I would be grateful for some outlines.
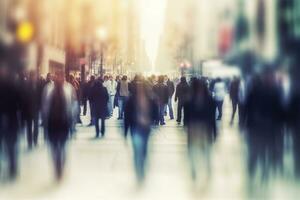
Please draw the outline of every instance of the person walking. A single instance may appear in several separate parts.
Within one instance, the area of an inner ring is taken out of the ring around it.
[[[90,109],[90,122],[88,126],[93,126],[94,124],[94,110],[92,104],[91,95],[91,91],[96,81],[95,78],[95,76],[91,76],[90,79],[87,84],[85,88],[84,94],[84,98],[86,98],[88,100]]]
[[[133,147],[134,157],[134,163],[137,180],[141,183],[144,181],[145,177],[146,164],[147,156],[148,142],[151,130],[151,126],[156,114],[154,113],[155,109],[155,104],[148,93],[146,85],[139,77],[134,87],[132,87],[132,94],[129,98],[127,103],[125,107],[124,119],[125,129],[125,139],[127,136],[128,130],[130,130],[132,143]]]
[[[111,117],[112,116],[113,108],[113,100],[112,102],[113,98],[112,100],[113,92],[112,83],[110,79],[109,80],[109,76],[105,75],[107,76],[104,76],[104,80],[103,85],[107,90],[109,98],[107,105],[108,109],[108,117]]]
[[[158,104],[159,116],[159,121],[160,125],[165,125],[165,121],[164,117],[166,105],[168,104],[169,95],[168,94],[168,88],[164,83],[164,76],[159,76],[158,81],[158,82],[154,87],[153,89],[155,94],[156,100],[157,106]]]
[[[175,90],[174,84],[166,75],[167,82],[166,82],[168,89],[168,101],[167,108],[168,106],[169,116],[172,121],[174,118],[174,116],[172,104],[172,98],[174,94]]]
[[[240,79],[236,77],[235,76],[230,85],[229,93],[232,104],[232,112],[230,124],[233,124],[233,122],[237,108],[239,109],[237,110],[240,110],[239,105],[239,95],[240,83]],[[239,112],[240,114],[240,111]]]
[[[218,113],[217,121],[222,119],[223,109],[223,104],[226,92],[225,84],[224,83],[221,78],[217,78],[215,83],[214,84],[213,89],[213,93],[214,99],[216,102]]]
[[[36,146],[38,141],[38,135],[39,129],[38,125],[39,120],[40,100],[40,92],[38,87],[37,76],[35,72],[31,71],[29,75],[29,79],[25,82],[24,91],[24,98],[25,102],[24,108],[26,127],[27,138],[28,148],[31,150],[33,146]]]
[[[51,152],[55,169],[55,175],[57,180],[59,181],[63,178],[63,173],[66,160],[66,150],[65,148],[67,140],[69,136],[73,130],[73,125],[77,118],[77,114],[78,108],[76,108],[77,97],[76,92],[70,83],[66,82],[64,79],[64,73],[60,72],[55,75],[54,83],[50,83],[46,85],[43,96],[43,101],[42,113],[43,119],[44,131],[47,136],[48,141],[51,149]]]
[[[7,171],[8,178],[12,180],[17,177],[18,167],[17,153],[18,151],[18,140],[20,128],[20,120],[19,113],[21,109],[22,101],[22,94],[18,86],[17,82],[13,81],[13,77],[15,76],[14,72],[10,72],[10,69],[7,67],[2,67],[1,65],[0,70],[0,123],[0,169],[3,161],[6,161],[7,165],[2,166],[7,166],[8,170]]]
[[[184,107],[184,116],[185,114],[184,123],[187,129],[188,152],[191,166],[192,178],[195,180],[201,171],[205,170],[205,175],[209,178],[211,171],[211,155],[210,155],[212,144],[216,138],[216,127],[215,114],[216,106],[214,101],[212,97],[204,80],[194,79],[191,84],[191,98],[186,103]],[[201,165],[204,165],[204,167],[200,168]]]
[[[118,100],[119,114],[118,119],[123,119],[125,105],[128,99],[129,95],[129,86],[127,78],[128,77],[124,75],[119,83],[118,82],[117,88]]]
[[[178,124],[180,124],[182,120],[182,111],[186,102],[188,101],[189,97],[189,89],[190,89],[185,77],[181,77],[180,82],[177,86],[176,88],[175,97],[175,102],[179,101],[178,102],[177,113],[177,120],[176,120]]]
[[[103,80],[99,78],[91,89],[90,97],[93,110],[93,114],[96,132],[96,138],[99,138],[99,131],[101,132],[101,137],[104,137],[105,135],[105,121],[108,115],[108,109],[107,105],[109,100],[109,96],[107,90],[103,85]],[[99,120],[101,120],[101,130],[99,130],[99,124]]]

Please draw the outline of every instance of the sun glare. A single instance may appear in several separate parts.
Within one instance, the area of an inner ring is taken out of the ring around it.
[[[145,43],[147,55],[148,55],[150,60],[152,64],[152,70],[156,71],[154,65],[158,49],[158,46],[161,34],[163,29],[165,12],[166,0],[141,0],[140,5],[141,31],[142,37]]]

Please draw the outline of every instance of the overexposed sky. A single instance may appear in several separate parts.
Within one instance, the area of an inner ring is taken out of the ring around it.
[[[158,46],[164,23],[165,12],[166,0],[140,0],[140,7],[141,31],[142,37],[145,41],[146,49],[146,51],[153,65],[155,63],[156,56],[158,48]]]

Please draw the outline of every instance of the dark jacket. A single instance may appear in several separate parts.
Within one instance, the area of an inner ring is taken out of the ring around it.
[[[200,124],[200,123],[205,126],[208,133],[211,137],[211,139],[215,139],[216,137],[216,122],[215,117],[216,105],[214,100],[209,94],[209,96],[203,99],[202,99],[201,103],[197,101],[195,97],[193,97],[188,101],[186,103],[184,107],[184,117],[185,115],[184,122],[185,126],[189,127],[190,126],[194,124]]]
[[[168,87],[162,83],[157,83],[159,84],[156,84],[153,88],[154,93],[156,97],[156,102],[160,105],[167,104],[168,102],[169,95],[168,94]]]
[[[233,102],[238,102],[238,97],[239,91],[240,81],[238,80],[233,80],[230,85],[230,89],[229,91],[230,97]]]
[[[178,101],[179,103],[184,104],[189,100],[189,91],[190,89],[188,84],[186,83],[188,82],[181,82],[177,85],[176,90],[175,97],[175,101],[179,100]]]
[[[167,82],[168,92],[169,98],[170,98],[174,95],[175,89],[174,83],[172,81],[168,80]]]
[[[13,81],[1,80],[0,78],[0,97],[1,95],[0,102],[0,140],[4,137],[11,140],[15,140],[17,137],[17,131],[20,127],[18,112],[20,111],[22,102],[21,94],[18,86]]]
[[[130,96],[127,103],[125,107],[124,119],[125,129],[125,136],[127,136],[127,133],[129,129],[133,130],[134,129],[138,129],[142,131],[145,135],[145,136],[150,133],[151,126],[158,112],[154,101],[152,100],[147,92],[146,86],[144,84],[145,94],[145,98],[144,100],[146,101],[147,109],[143,111],[142,112],[138,105],[139,98],[136,91],[133,92],[133,95]],[[141,120],[142,118],[146,120]]]
[[[98,81],[97,80],[91,89],[90,93],[91,107],[92,105],[91,111],[93,116],[97,118],[106,118],[108,115],[108,109],[107,105],[109,98],[107,90],[102,84],[102,83]]]
[[[34,118],[38,113],[40,108],[40,104],[41,92],[38,83],[29,80],[25,82],[24,89],[24,105],[23,103],[24,109],[24,114],[26,119],[30,119]]]

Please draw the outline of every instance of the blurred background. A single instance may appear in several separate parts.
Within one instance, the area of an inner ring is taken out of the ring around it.
[[[19,146],[18,157],[20,169],[19,178],[14,182],[5,181],[5,171],[1,171],[0,188],[0,199],[172,199],[299,199],[300,140],[297,126],[300,115],[300,86],[300,1],[294,0],[125,0],[0,0],[0,66],[16,76],[21,76],[33,70],[39,78],[46,79],[47,74],[55,74],[63,72],[68,82],[71,75],[83,81],[89,80],[91,76],[118,75],[127,75],[130,81],[137,73],[147,77],[151,76],[166,75],[177,84],[182,75],[189,80],[193,77],[210,79],[221,78],[228,85],[226,92],[230,90],[229,84],[235,76],[245,82],[246,88],[258,88],[262,85],[262,90],[255,94],[248,108],[269,108],[258,114],[271,121],[261,123],[274,125],[279,121],[284,123],[280,129],[284,132],[278,137],[274,132],[278,130],[265,128],[271,133],[264,142],[259,137],[249,138],[245,133],[260,124],[255,112],[252,117],[258,121],[246,129],[240,128],[237,118],[232,123],[230,94],[226,93],[222,121],[217,122],[218,136],[211,154],[211,180],[203,179],[195,185],[190,177],[187,156],[187,140],[184,128],[173,121],[167,121],[167,126],[154,128],[149,148],[149,177],[141,190],[136,184],[133,173],[131,146],[125,143],[121,135],[123,123],[110,118],[107,123],[107,139],[99,141],[90,140],[94,133],[94,129],[85,126],[91,119],[87,116],[81,116],[83,124],[77,128],[77,138],[69,142],[68,149],[69,154],[66,176],[63,182],[53,183],[52,168],[42,136],[38,148],[29,153],[26,147],[25,136],[21,136],[18,141]],[[271,95],[262,95],[270,89],[263,84],[272,78],[276,79],[276,83],[280,82],[283,113],[275,113],[276,107]],[[260,163],[257,174],[253,173],[252,159]],[[264,158],[260,158],[261,154],[269,154]],[[261,151],[261,146],[268,147]]]

